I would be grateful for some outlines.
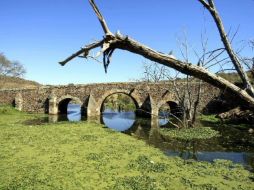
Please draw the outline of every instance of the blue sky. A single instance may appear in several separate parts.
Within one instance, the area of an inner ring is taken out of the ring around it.
[[[82,46],[94,40],[102,38],[103,33],[98,21],[87,0],[2,0],[0,3],[0,52],[4,53],[9,59],[20,61],[25,67],[27,71],[25,78],[30,80],[34,80],[43,84],[55,84],[109,82],[129,81],[132,79],[138,79],[142,74],[142,62],[146,61],[144,58],[130,53],[118,50],[114,54],[107,74],[105,74],[103,66],[96,62],[77,58],[63,67],[57,63],[62,60],[77,50]],[[221,47],[220,39],[214,23],[209,14],[204,9],[197,0],[151,0],[147,1],[143,0],[121,0],[123,1],[111,0],[105,1],[97,0],[97,3],[107,21],[110,28],[113,32],[120,30],[122,34],[128,35],[137,40],[153,48],[166,53],[173,50],[177,58],[179,55],[177,39],[186,30],[190,44],[197,49],[200,47],[200,36],[205,25],[210,48]],[[235,41],[236,46],[242,40],[247,41],[254,38],[254,26],[253,22],[254,16],[254,1],[250,0],[239,1],[221,0],[214,0],[223,20],[227,32],[231,26],[233,32],[240,26],[238,34]]]

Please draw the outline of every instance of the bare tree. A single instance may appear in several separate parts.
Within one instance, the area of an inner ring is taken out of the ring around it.
[[[25,70],[23,66],[19,62],[15,61],[11,61],[6,58],[3,54],[0,54],[0,75],[6,76],[21,77],[25,74],[26,71]]]
[[[103,39],[85,46],[62,62],[59,64],[64,65],[74,58],[80,56],[87,58],[90,50],[101,47],[101,51],[100,51],[103,55],[103,60],[104,66],[106,71],[110,63],[113,52],[117,49],[127,50],[128,51],[142,56],[150,60],[175,69],[182,73],[193,76],[238,97],[243,103],[247,107],[254,110],[254,92],[251,86],[247,76],[244,72],[240,63],[230,45],[225,34],[222,23],[214,4],[213,0],[208,0],[208,2],[204,0],[199,0],[210,12],[214,18],[220,32],[221,37],[225,47],[241,78],[245,86],[245,90],[240,88],[230,82],[200,66],[185,62],[171,57],[170,55],[159,52],[148,47],[132,39],[128,36],[123,35],[119,33],[113,34],[109,29],[104,18],[100,12],[97,6],[93,0],[89,0],[89,1],[99,20],[105,34]]]
[[[246,73],[247,72],[244,72],[243,68],[237,55],[233,49],[226,33],[220,16],[216,8],[213,0],[199,0],[199,2],[203,4],[205,8],[209,11],[213,18],[215,22],[220,35],[221,39],[228,54],[233,64],[243,83],[244,87],[249,94],[253,97],[254,97],[254,91],[253,87],[250,82]]]
[[[253,81],[254,79],[254,56],[252,57],[240,57],[240,59],[243,64],[247,69],[249,71]],[[250,40],[249,45],[249,46],[254,53],[254,40]]]
[[[141,81],[150,82],[160,82],[164,80],[168,80],[169,76],[170,76],[170,72],[168,68],[163,65],[160,65],[154,62],[149,62],[145,61],[144,63],[143,61],[143,75],[141,79]]]
[[[188,75],[180,76],[179,77],[180,73],[178,71],[172,70],[164,66],[160,66],[159,64],[153,62],[151,63],[146,63],[144,66],[144,73],[143,80],[150,82],[166,81],[173,83],[173,90],[179,103],[179,107],[172,111],[169,115],[177,118],[177,122],[174,126],[177,126],[178,122],[178,127],[194,127],[198,113],[202,89],[202,81]],[[201,51],[197,51],[193,49],[188,41],[186,32],[184,32],[184,39],[178,38],[179,48],[183,59],[187,64],[189,61],[190,53],[194,53],[197,58],[197,66],[211,66],[217,63],[221,61],[217,59],[213,55],[215,51],[207,51],[208,38],[205,37],[205,34],[202,33],[201,38]],[[180,91],[179,86],[182,86]],[[171,54],[172,58],[174,56]],[[179,124],[179,119],[181,121]]]

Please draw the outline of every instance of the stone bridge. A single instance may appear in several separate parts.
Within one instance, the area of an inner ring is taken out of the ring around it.
[[[154,83],[140,82],[130,82],[126,83],[105,83],[81,85],[72,85],[74,84],[57,86],[41,86],[36,88],[26,89],[0,89],[0,104],[6,104],[15,106],[19,110],[36,113],[61,114],[66,114],[69,101],[74,101],[81,105],[81,114],[89,116],[100,116],[103,104],[103,103],[108,96],[117,93],[122,93],[131,97],[135,104],[137,109],[136,113],[143,116],[152,115],[158,115],[159,108],[164,104],[168,104],[172,110],[179,104],[175,89],[171,83],[167,82]],[[210,100],[219,93],[219,90],[203,82],[203,86],[201,96],[201,109],[203,109]],[[184,82],[177,85],[180,93],[182,93],[185,86]],[[197,93],[197,83],[192,83],[191,88],[193,93]]]

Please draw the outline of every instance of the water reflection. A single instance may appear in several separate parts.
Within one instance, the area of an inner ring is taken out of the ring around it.
[[[80,121],[81,119],[81,106],[78,104],[68,104],[67,111],[67,120],[70,121]]]
[[[167,119],[157,120],[156,118],[150,119],[139,118],[135,116],[134,112],[115,112],[111,110],[105,110],[100,119],[96,121],[104,124],[108,127],[135,137],[136,138],[144,140],[148,144],[158,148],[165,152],[166,155],[171,156],[179,156],[185,159],[192,159],[200,161],[207,161],[211,162],[215,159],[225,159],[230,160],[236,163],[241,163],[249,169],[254,169],[254,136],[248,133],[234,128],[226,127],[211,126],[220,132],[221,137],[214,138],[206,140],[186,141],[174,139],[171,139],[162,135],[159,130],[159,125],[165,127],[165,125],[168,121]],[[80,107],[70,106],[67,116],[49,116],[46,121],[45,117],[42,122],[73,121],[87,120],[87,118],[81,117],[80,111]],[[35,124],[39,123],[37,120]],[[207,123],[205,126],[209,126]]]
[[[160,120],[159,118],[159,124],[160,126],[167,125],[169,122],[169,117],[170,119],[169,114],[169,112],[161,111],[159,112],[159,116]]]
[[[77,121],[86,120],[83,116],[82,118],[81,111],[81,106],[78,104],[73,104],[69,103],[67,107],[67,114],[52,115],[48,115],[48,117],[47,118],[49,123],[53,123],[63,121],[70,121],[74,122]]]
[[[112,110],[108,109],[106,109],[105,111],[104,109],[102,120],[103,124],[104,124],[108,127],[114,129],[114,130],[122,132],[127,130],[132,127],[135,121],[135,113],[133,112],[116,112]]]

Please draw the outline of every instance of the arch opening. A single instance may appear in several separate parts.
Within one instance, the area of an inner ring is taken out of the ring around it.
[[[105,98],[101,106],[101,110],[99,111],[103,112],[101,113],[109,111],[122,112],[132,111],[135,112],[138,107],[138,105],[134,98],[133,98],[129,95],[125,93],[118,92],[109,95]]]
[[[181,108],[180,107],[176,102],[172,101],[167,101],[159,107],[159,125],[162,126],[166,126],[171,123],[170,122],[170,121],[174,123],[178,121],[175,121],[175,117],[181,118],[182,114],[183,113]]]
[[[72,99],[70,98],[65,98],[67,99],[63,99],[63,100],[59,102],[58,107],[58,113],[61,114],[67,114],[68,113],[68,109],[66,108],[68,108],[68,104],[70,103]]]
[[[74,121],[80,121],[81,119],[81,106],[82,106],[81,102],[78,98],[70,97],[64,97],[59,101],[58,106],[58,114],[62,116],[60,117],[65,117],[67,119],[65,120]],[[62,119],[64,118],[60,118]]]
[[[117,92],[109,95],[104,99],[101,105],[100,110],[102,119],[101,119],[104,124],[108,127],[114,129],[118,131],[125,131],[129,129],[133,126],[134,123],[136,118],[136,114],[135,113],[138,107],[138,104],[133,97],[132,97],[128,94],[121,92]]]

